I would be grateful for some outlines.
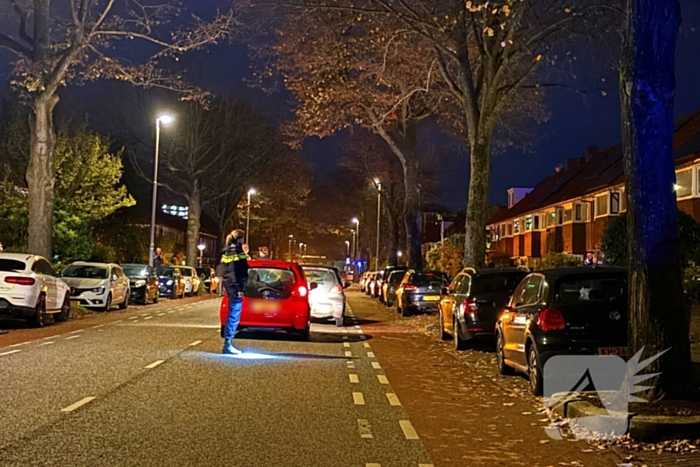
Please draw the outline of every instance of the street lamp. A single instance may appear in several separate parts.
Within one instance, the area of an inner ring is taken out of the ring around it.
[[[355,244],[355,259],[356,261],[358,256],[359,238],[359,227],[360,223],[358,218],[353,218],[352,221],[356,225]],[[360,257],[361,259],[361,255],[360,253]]]
[[[203,251],[205,250],[206,246],[205,244],[199,244],[198,246],[199,252],[200,250],[199,266],[201,269],[203,262]]]
[[[346,248],[346,257],[350,258],[350,241],[346,240],[345,242]]]
[[[257,193],[255,189],[251,188],[247,193],[248,198],[247,199],[247,211],[246,232],[246,244],[250,243],[249,242],[250,219],[251,197],[252,195],[256,195]]]
[[[351,229],[352,237],[352,244],[351,242],[352,248],[352,252],[351,256],[354,262],[355,260],[357,255],[356,254],[356,231],[353,229]]]
[[[159,151],[160,143],[160,130],[161,124],[166,126],[172,123],[173,117],[167,114],[159,116],[156,120],[156,133],[155,146],[154,169],[152,203],[151,217],[150,234],[149,257],[149,266],[153,267],[154,263],[155,237],[156,212],[157,204],[158,170]]]
[[[377,227],[376,250],[376,255],[375,262],[376,266],[375,270],[379,270],[379,265],[380,243],[380,230],[381,208],[381,183],[379,179],[374,179],[374,182],[377,188],[378,197],[377,202]]]
[[[288,248],[289,254],[289,260],[291,263],[292,259],[292,244],[294,236],[290,234],[289,237],[289,250]]]

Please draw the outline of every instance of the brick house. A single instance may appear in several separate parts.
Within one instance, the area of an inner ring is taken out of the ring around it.
[[[582,157],[568,159],[566,163],[532,189],[516,188],[509,190],[509,207],[493,216],[488,223],[490,243],[489,254],[491,258],[510,258],[524,264],[536,265],[540,259],[551,253],[564,253],[583,257],[587,251],[599,251],[604,230],[612,219],[626,211],[626,199],[624,189],[622,147],[618,145],[601,151],[591,146]],[[675,186],[668,188],[676,191],[679,208],[700,222],[700,111],[676,120],[675,149],[677,182]]]

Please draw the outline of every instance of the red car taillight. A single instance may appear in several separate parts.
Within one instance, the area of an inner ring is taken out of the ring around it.
[[[417,289],[418,288],[414,285],[408,284],[403,287],[403,289],[406,291],[412,291]]]
[[[537,319],[537,323],[541,330],[545,332],[558,330],[562,330],[566,328],[566,322],[561,312],[552,308],[548,308],[541,311]]]
[[[8,283],[25,286],[30,286],[34,285],[36,281],[35,280],[34,278],[26,277],[5,277],[4,280],[7,284]]]
[[[468,317],[472,321],[479,321],[480,318],[478,310],[478,305],[475,298],[469,298],[460,305],[460,310],[466,319]]]
[[[295,293],[297,296],[303,298],[307,296],[308,294],[308,289],[304,286],[299,286]]]

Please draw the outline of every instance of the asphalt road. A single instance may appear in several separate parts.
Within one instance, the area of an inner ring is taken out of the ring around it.
[[[298,466],[423,467],[433,464],[374,354],[370,337],[350,320],[344,329],[322,323],[313,324],[311,342],[300,342],[283,335],[247,335],[237,339],[237,346],[246,352],[242,357],[221,356],[217,299],[185,304],[178,303],[130,312],[121,319],[67,332],[56,327],[57,334],[0,348],[0,466]]]

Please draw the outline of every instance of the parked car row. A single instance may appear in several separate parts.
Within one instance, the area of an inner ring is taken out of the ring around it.
[[[196,269],[188,266],[173,267],[165,266],[158,271],[145,264],[123,264],[88,262],[74,262],[58,273],[45,258],[35,255],[16,253],[0,253],[0,315],[25,319],[31,327],[42,327],[46,322],[46,316],[51,314],[56,322],[69,319],[71,302],[87,308],[109,311],[115,306],[125,310],[132,301],[139,304],[157,303],[160,297],[177,298],[199,294],[201,281],[209,292],[216,291],[218,279],[211,268]]]
[[[438,271],[423,271],[411,269],[404,267],[389,266],[380,271],[371,271],[364,274],[360,282],[360,289],[368,295],[377,299],[388,307],[393,307],[404,316],[408,316],[414,313],[427,312],[438,312],[442,289],[449,283],[446,275]]]

